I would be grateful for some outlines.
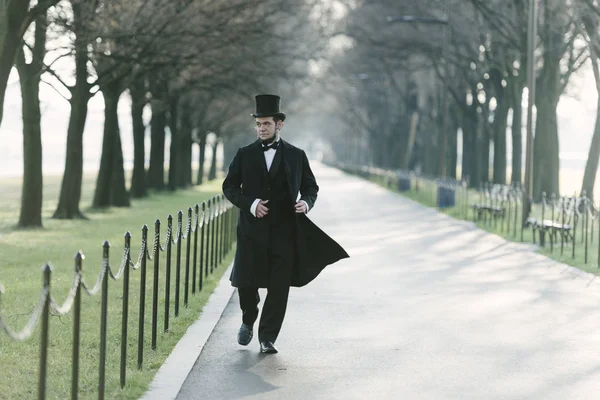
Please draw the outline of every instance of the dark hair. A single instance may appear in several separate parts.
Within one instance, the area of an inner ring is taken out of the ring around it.
[[[267,117],[272,117],[275,124],[277,124],[280,120],[282,123],[285,119],[285,117],[280,115],[272,115],[274,116],[269,116]],[[261,117],[254,117],[255,119]]]

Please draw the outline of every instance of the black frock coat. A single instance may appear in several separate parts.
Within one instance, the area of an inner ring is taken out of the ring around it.
[[[311,210],[314,206],[319,188],[304,151],[280,139],[281,143],[270,169],[267,169],[261,144],[258,140],[247,146],[240,148],[232,161],[222,186],[225,197],[240,210],[237,228],[237,244],[233,268],[230,279],[234,287],[255,287],[266,288],[270,286],[268,280],[270,231],[268,218],[255,218],[250,211],[251,206],[256,199],[271,199],[269,174],[280,168],[285,169],[291,199],[296,200],[300,193],[300,200],[305,200]],[[313,223],[305,214],[295,213],[295,254],[289,258],[293,260],[291,282],[279,282],[275,283],[299,287],[305,285],[314,279],[326,266],[349,256],[343,248]]]

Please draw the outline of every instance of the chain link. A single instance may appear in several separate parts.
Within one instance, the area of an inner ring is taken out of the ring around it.
[[[82,276],[81,279],[81,285],[85,291],[88,295],[93,296],[97,294],[100,291],[102,282],[107,270],[108,264],[107,260],[103,259],[100,273],[99,274],[96,282],[92,289],[89,289]]]
[[[172,233],[172,226],[169,226],[167,230],[166,238],[165,239],[165,245],[160,247],[160,251],[166,251],[167,247],[168,244],[171,239]]]
[[[178,242],[181,232],[182,224],[180,220],[178,219],[177,227],[177,231],[173,239],[173,243],[175,246]]]
[[[56,313],[61,316],[66,315],[70,311],[78,289],[81,279],[81,272],[76,272],[74,277],[72,286],[67,297],[62,306],[58,306],[58,305],[51,293],[50,296],[50,306],[52,310]]]
[[[130,265],[133,270],[138,270],[141,266],[142,261],[146,255],[146,249],[147,245],[146,241],[142,241],[142,247],[141,247],[137,262],[134,265],[132,261],[130,261]]]
[[[182,235],[182,239],[187,240],[189,234],[191,230],[191,218],[187,218],[186,230],[185,234]]]
[[[119,270],[116,275],[114,275],[110,266],[108,259],[102,259],[101,270],[97,278],[97,280],[93,288],[89,289],[88,285],[84,282],[83,276],[80,277],[81,285],[84,289],[87,294],[91,296],[95,295],[100,291],[102,282],[106,274],[114,280],[118,280],[123,274],[125,269],[128,264],[127,261],[129,258],[130,252],[130,248],[125,248],[125,249],[120,265]]]
[[[115,277],[112,272],[112,269],[108,263],[108,260],[105,261],[106,265],[106,267],[110,275],[113,280],[118,280],[123,274],[127,264],[127,260],[129,259],[130,252],[130,248],[126,248],[123,255],[118,271]]]
[[[213,207],[207,209],[207,223],[211,225],[214,219],[214,204]]]
[[[44,287],[41,292],[39,300],[27,324],[24,329],[19,332],[15,332],[5,323],[0,313],[0,327],[7,333],[10,338],[14,340],[20,341],[30,338],[38,322],[42,312],[46,300],[49,293],[49,287]]]
[[[194,222],[192,226],[191,232],[194,233],[195,233],[198,228],[199,214],[199,210],[198,213],[196,209],[194,209]]]
[[[198,217],[197,228],[197,229],[201,229],[205,224],[205,210],[203,210]]]
[[[152,249],[152,253],[151,255],[149,251],[146,252],[146,256],[149,261],[153,261],[156,255],[158,243],[158,238],[159,234],[157,233],[155,233]]]

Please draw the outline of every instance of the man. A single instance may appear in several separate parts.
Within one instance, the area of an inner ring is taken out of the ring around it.
[[[239,149],[230,165],[228,174],[223,183],[223,194],[240,210],[237,228],[237,248],[230,280],[238,290],[242,315],[242,324],[238,333],[238,344],[248,345],[253,337],[254,323],[258,316],[259,288],[266,288],[267,292],[258,329],[258,336],[261,353],[277,353],[275,343],[281,328],[286,310],[290,286],[303,286],[315,278],[325,266],[349,256],[344,249],[309,220],[305,214],[314,207],[319,189],[304,151],[282,140],[280,135],[286,115],[280,111],[280,96],[264,94],[256,96],[255,128],[258,138],[254,143]]]

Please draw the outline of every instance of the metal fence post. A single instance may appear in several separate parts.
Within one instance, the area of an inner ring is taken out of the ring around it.
[[[583,221],[582,220],[581,227],[581,236],[582,244],[584,243],[585,237],[584,233],[587,226],[587,224],[585,220],[587,216],[585,212],[586,201],[585,200],[587,196],[586,195],[586,191],[584,190],[580,198],[583,203],[582,211],[583,210],[585,211],[581,213]]]
[[[153,247],[154,266],[153,279],[152,325],[151,348],[155,351],[157,342],[158,306],[159,277],[160,244],[160,233],[161,223],[159,219],[156,219],[155,224],[155,235]]]
[[[210,243],[210,237],[211,239],[210,230],[212,223],[210,220],[211,214],[211,199],[208,199],[207,204],[206,221],[205,219],[206,227],[206,253],[205,262],[206,276],[208,276],[209,269]],[[210,268],[210,272],[212,273],[212,265]]]
[[[82,264],[84,257],[83,253],[80,250],[75,257],[75,274],[78,279],[78,283],[76,289],[73,306],[74,311],[73,322],[73,338],[72,361],[72,376],[71,399],[78,399],[79,362],[80,344],[80,325],[81,303],[81,286]]]
[[[203,284],[204,270],[203,266],[205,265],[204,260],[204,247],[205,227],[206,223],[205,218],[205,214],[206,204],[203,200],[202,205],[202,218],[200,240],[199,273],[199,278],[198,289],[200,292],[203,288]]]
[[[170,294],[171,261],[172,241],[172,225],[173,217],[169,213],[168,220],[168,230],[171,234],[168,239],[167,246],[166,262],[165,283],[165,303],[164,326],[164,332],[168,332],[169,322]]]
[[[179,313],[180,286],[181,264],[181,251],[182,229],[182,212],[181,209],[178,213],[178,226],[177,233],[176,262],[176,266],[175,289],[175,317],[177,317]]]
[[[106,241],[103,246],[103,260],[108,260],[103,262],[101,274],[102,276],[101,310],[100,333],[100,350],[99,373],[98,395],[99,399],[104,399],[105,393],[106,358],[107,315],[108,307],[108,276],[109,262],[108,264],[109,254],[109,247]]]
[[[187,307],[188,305],[189,281],[190,269],[190,260],[191,242],[190,238],[192,227],[191,228],[192,218],[192,209],[190,206],[188,209],[188,218],[187,225],[191,229],[187,232],[186,239],[186,260],[185,271],[184,294],[184,306]]]
[[[138,369],[142,369],[143,359],[144,326],[145,316],[145,305],[146,283],[146,256],[145,251],[147,244],[148,225],[144,225],[142,229],[142,246],[143,256],[141,260],[140,294],[139,299],[140,302],[139,307],[139,315],[138,338]]]
[[[550,230],[550,239],[551,253],[553,253],[554,243],[554,238],[555,240],[554,233],[554,228],[555,212],[556,196],[553,192],[550,198],[551,204],[551,219],[552,227]]]
[[[121,344],[121,354],[120,377],[120,384],[121,388],[124,388],[126,381],[126,365],[128,341],[127,337],[128,331],[128,320],[129,298],[129,285],[130,277],[131,255],[130,251],[131,247],[131,233],[126,231],[124,245],[126,257],[125,258],[125,264],[123,273],[122,304],[122,321]],[[104,243],[108,246],[108,241]]]
[[[563,228],[565,224],[565,215],[566,211],[565,204],[566,199],[563,195],[563,197],[561,197],[561,204],[560,202],[561,208],[561,222]],[[561,233],[561,257],[564,253],[564,234]]]
[[[220,250],[221,246],[222,222],[222,209],[221,196],[217,196],[216,201],[217,199],[217,205],[215,213],[216,215],[216,227],[215,248],[216,252],[215,257],[215,267],[219,266],[221,262],[221,254]]]
[[[197,250],[198,238],[199,216],[199,204],[196,203],[195,208],[195,213],[194,236],[193,258],[192,279],[192,293],[195,294],[196,290],[196,282],[197,260]]]
[[[219,262],[220,264],[223,260],[224,256],[224,246],[226,234],[226,226],[225,224],[227,215],[226,214],[227,209],[226,208],[225,198],[224,195],[221,195],[221,218],[220,216],[221,222],[221,237],[219,243],[219,251],[220,255],[219,258]]]
[[[216,262],[215,255],[215,230],[217,210],[216,199],[214,195],[212,199],[213,208],[210,214],[211,221],[210,226],[211,224],[210,239],[210,273],[212,274],[215,267],[215,260]]]
[[[573,223],[572,232],[573,230],[572,247],[572,258],[574,259],[576,254],[574,253],[576,253],[575,248],[576,250],[576,238],[578,217],[577,208],[577,200],[576,195],[574,195],[573,200],[573,214],[572,219]]]
[[[584,238],[585,246],[585,252],[584,261],[586,265],[588,261],[588,243],[589,215],[589,210],[588,212],[589,204],[588,199],[586,196],[584,199],[584,209],[583,209],[585,221],[585,240]]]
[[[517,222],[518,209],[519,205],[518,200],[519,195],[518,192],[514,191],[512,193],[512,197],[513,203],[512,201],[513,208],[511,216],[512,230],[512,236],[516,238]],[[511,233],[511,229],[509,227],[509,234]]]
[[[45,264],[42,268],[43,274],[43,289],[45,292],[45,298],[42,313],[41,329],[40,364],[40,370],[38,386],[38,399],[42,400],[46,398],[47,359],[49,332],[50,285],[52,269],[49,264]]]
[[[229,241],[229,233],[230,223],[229,225],[230,214],[229,207],[225,200],[224,202],[224,237],[222,249],[223,253],[223,258],[225,258],[228,252],[228,249],[227,249]]]
[[[599,220],[598,227],[598,253],[597,264],[597,268],[600,268],[600,222]],[[599,212],[598,217],[600,217],[600,213]],[[600,212],[600,209],[599,210]]]

